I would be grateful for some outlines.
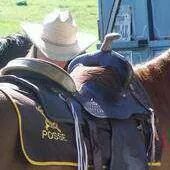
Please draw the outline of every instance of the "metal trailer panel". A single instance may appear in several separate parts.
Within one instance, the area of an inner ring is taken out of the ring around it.
[[[99,35],[99,40],[102,42],[105,35],[108,30],[108,26],[110,21],[114,23],[113,28],[110,32],[119,32],[122,36],[121,40],[115,41],[112,46],[113,50],[117,51],[123,54],[131,63],[135,64],[143,62],[149,60],[160,53],[166,49],[170,47],[170,22],[168,13],[170,5],[170,1],[168,0],[160,1],[162,0],[120,0],[120,4],[116,15],[115,22],[113,22],[112,18],[114,6],[117,0],[98,0],[99,12],[99,19],[98,23]],[[98,44],[98,48],[101,46]]]

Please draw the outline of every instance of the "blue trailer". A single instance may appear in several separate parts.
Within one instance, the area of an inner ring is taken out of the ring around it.
[[[160,54],[166,49],[170,47],[170,0],[111,0],[98,0],[98,7],[99,18],[98,22],[99,38],[100,42],[102,42],[105,34],[112,32],[119,32],[122,36],[120,40],[113,42],[112,49],[119,52],[125,56],[132,64],[140,63],[148,60]],[[98,43],[98,48],[100,45]]]

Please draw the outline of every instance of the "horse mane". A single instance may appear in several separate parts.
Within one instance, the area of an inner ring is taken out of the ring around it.
[[[157,79],[163,78],[167,78],[165,74],[165,70],[166,72],[168,71],[169,73],[170,69],[170,50],[166,50],[168,51],[163,52],[161,55],[156,57],[149,61],[145,63],[139,64],[134,67],[134,69],[139,76],[143,78],[142,79],[152,80],[159,78]]]
[[[155,108],[158,112],[161,112],[168,113],[170,109],[170,89],[169,91],[170,83],[170,50],[167,50],[160,55],[145,63],[144,63],[134,66],[134,69],[135,73],[140,80],[142,84],[143,84],[151,99]]]
[[[15,34],[4,37],[1,37],[0,40],[0,68],[4,67],[10,60],[20,57],[25,57],[29,50],[32,44],[29,38],[24,34],[17,33]]]

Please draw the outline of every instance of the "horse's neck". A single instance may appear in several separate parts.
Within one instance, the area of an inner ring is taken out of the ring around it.
[[[135,72],[136,74],[139,78],[141,82],[144,86],[150,97],[157,114],[166,115],[167,119],[169,117],[170,119],[170,89],[169,91],[170,83],[170,57],[164,57],[160,56],[160,57],[153,60],[152,61],[140,66],[135,68]]]

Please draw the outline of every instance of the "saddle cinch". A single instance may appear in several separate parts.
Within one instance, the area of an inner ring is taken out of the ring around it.
[[[36,59],[20,58],[9,62],[6,67],[2,69],[2,75],[0,78],[0,89],[9,99],[13,104],[19,120],[20,135],[21,147],[26,159],[32,164],[37,165],[53,165],[74,166],[84,170],[90,168],[97,170],[103,169],[118,170],[144,170],[148,168],[147,164],[152,156],[152,126],[150,122],[152,115],[150,109],[150,104],[147,95],[143,93],[143,89],[139,82],[135,79],[131,66],[123,57],[116,53],[100,51],[92,55],[87,54],[79,57],[72,61],[69,66],[69,73],[79,64],[89,65],[89,60],[92,65],[98,65],[104,67],[116,68],[121,80],[122,85],[119,98],[116,103],[106,103],[94,97],[92,101],[90,97],[93,91],[88,91],[88,86],[84,88],[88,95],[83,96],[83,92],[77,92],[73,79],[64,70],[49,63]],[[159,152],[153,161],[159,161],[160,157],[160,152]],[[159,146],[159,141],[156,145]]]

